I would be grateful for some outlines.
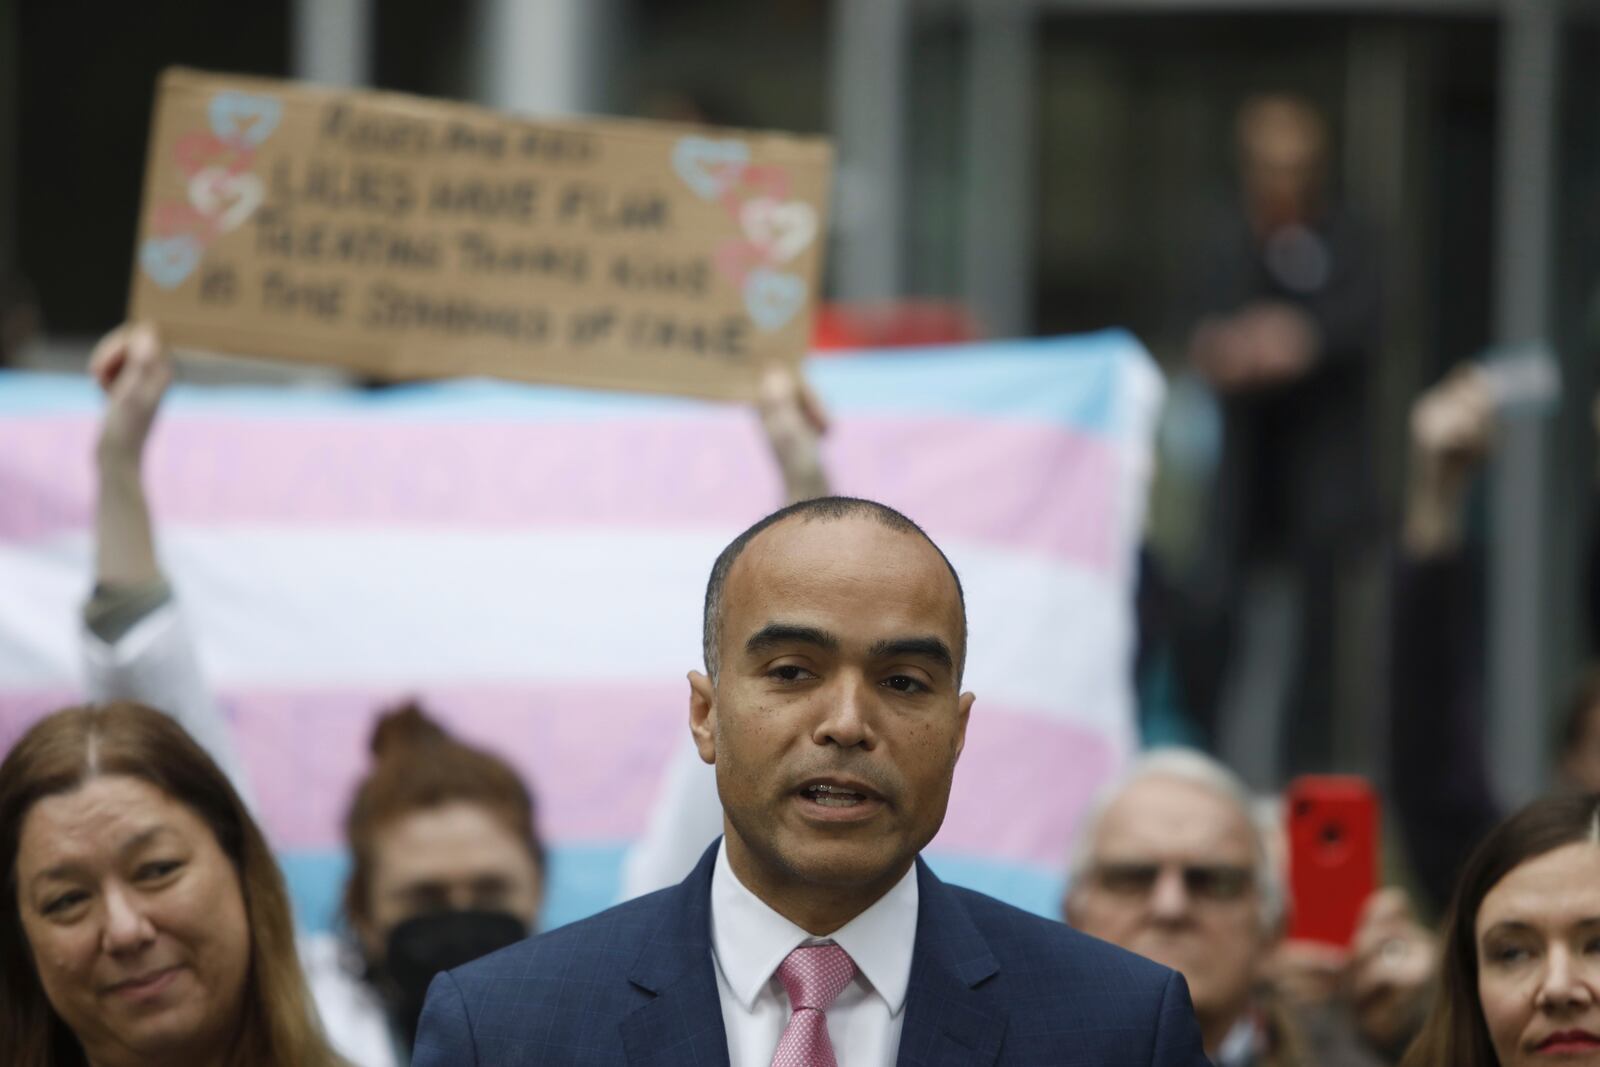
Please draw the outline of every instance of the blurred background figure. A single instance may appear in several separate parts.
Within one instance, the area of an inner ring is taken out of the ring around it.
[[[75,1067],[86,1063],[152,1067],[169,1064],[334,1067],[343,1064],[323,1038],[297,956],[288,893],[266,841],[240,797],[214,761],[165,715],[137,704],[66,709],[41,719],[12,747],[0,768],[0,1007],[6,1062],[15,1067]]]
[[[435,975],[524,938],[535,929],[544,893],[545,851],[537,831],[533,800],[524,782],[504,760],[456,740],[414,703],[382,714],[372,731],[373,768],[357,789],[344,825],[352,863],[344,893],[342,918],[347,936],[319,935],[306,939],[307,970],[314,994],[336,1044],[358,1063],[382,1063],[384,1051],[392,1049],[395,1064],[408,1062],[427,987]]]
[[[1322,989],[1304,980],[1312,969],[1278,963],[1289,906],[1276,824],[1262,821],[1242,780],[1217,761],[1191,749],[1158,749],[1141,757],[1126,777],[1099,797],[1078,837],[1062,911],[1070,925],[1180,970],[1187,980],[1208,1053],[1218,1067],[1342,1066],[1389,1063],[1383,1056],[1411,1037],[1420,1002],[1432,977],[1429,940],[1394,893],[1371,900],[1350,952],[1322,956]],[[1410,954],[1409,967],[1394,966],[1400,953]]]
[[[0,369],[16,365],[21,352],[32,341],[40,326],[37,305],[31,289],[26,280],[7,266],[9,259],[6,248],[0,247]]]
[[[1063,910],[1070,925],[1178,969],[1187,979],[1208,1054],[1216,1062],[1264,1063],[1262,1056],[1288,1042],[1284,1020],[1255,1015],[1255,997],[1265,963],[1281,934],[1285,887],[1252,820],[1248,795],[1229,771],[1198,753],[1163,751],[1148,756],[1094,808],[1079,836]]]
[[[1493,455],[1503,420],[1491,376],[1475,364],[1458,366],[1418,398],[1411,411],[1409,472],[1404,519],[1393,575],[1392,718],[1389,750],[1395,809],[1419,883],[1436,908],[1447,902],[1466,857],[1504,814],[1487,753],[1485,651],[1489,626],[1481,537],[1474,535],[1474,501],[1482,469]],[[1585,793],[1600,792],[1600,664],[1594,656],[1593,635],[1600,633],[1592,595],[1578,597],[1588,614],[1589,660],[1553,714],[1551,767],[1557,788]],[[1600,556],[1591,537],[1586,570],[1591,577],[1600,572]],[[1593,513],[1593,491],[1576,514]]]
[[[1300,97],[1256,96],[1241,106],[1237,120],[1241,196],[1239,213],[1195,261],[1205,312],[1190,336],[1188,358],[1219,396],[1224,418],[1221,460],[1193,594],[1196,616],[1178,652],[1194,711],[1213,742],[1262,785],[1290,773],[1324,769],[1331,755],[1337,599],[1357,554],[1374,530],[1376,487],[1370,471],[1368,397],[1380,333],[1379,281],[1370,242],[1334,198],[1330,185],[1331,136],[1324,116]],[[1280,752],[1251,751],[1246,740],[1283,738]]]

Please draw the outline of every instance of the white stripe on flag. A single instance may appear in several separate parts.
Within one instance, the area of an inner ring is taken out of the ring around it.
[[[677,678],[700,662],[700,609],[708,567],[732,531],[530,530],[512,533],[447,530],[272,527],[164,528],[161,545],[214,686],[404,686],[471,681]],[[1128,716],[1126,670],[1132,651],[1126,606],[1110,576],[1055,559],[957,542],[944,546],[963,577],[972,627],[967,687],[1005,706],[1061,720],[1090,720],[1120,735]],[[0,688],[18,690],[77,684],[79,675],[76,621],[90,572],[88,539],[80,534],[0,550]]]

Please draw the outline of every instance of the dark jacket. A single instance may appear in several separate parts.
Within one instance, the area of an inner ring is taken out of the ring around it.
[[[1484,747],[1484,672],[1486,655],[1484,594],[1476,554],[1453,550],[1428,560],[1399,556],[1393,574],[1390,735],[1390,789],[1397,819],[1418,881],[1435,909],[1447,903],[1467,856],[1504,814],[1491,783]]]
[[[503,950],[434,979],[421,1022],[412,1067],[511,1067],[536,1064],[727,1065],[728,1055],[709,929],[714,844],[685,882]],[[903,1065],[1047,1064],[1086,1067],[1208,1067],[1186,986],[1177,973],[1065,927],[968,890],[945,886],[919,859],[917,931],[898,1062]]]
[[[1298,289],[1285,282],[1242,219],[1219,227],[1205,258],[1200,297],[1204,314],[1232,313],[1260,300],[1288,303],[1303,311],[1314,323],[1321,342],[1318,359],[1306,376],[1289,384],[1225,398],[1223,451],[1215,497],[1221,533],[1237,552],[1253,555],[1268,542],[1291,555],[1313,543],[1340,543],[1372,531],[1378,505],[1370,451],[1369,391],[1381,327],[1380,283],[1369,241],[1356,223],[1336,211],[1307,229],[1326,257],[1320,284]]]

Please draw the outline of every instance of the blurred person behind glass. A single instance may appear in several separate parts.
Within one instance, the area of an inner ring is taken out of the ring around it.
[[[45,717],[28,730],[0,764],[0,1037],[7,1067],[335,1067],[343,1063],[329,1048],[317,1024],[297,956],[287,892],[263,836],[226,777],[200,747],[164,714],[137,705],[117,704],[101,708],[70,708]]]
[[[1422,1031],[1403,1062],[1404,1067],[1522,1067],[1535,1064],[1600,1065],[1600,796],[1567,793],[1537,800],[1494,829],[1472,854],[1459,880],[1444,925],[1445,946],[1441,986]]]
[[[1410,457],[1403,526],[1392,578],[1393,614],[1391,663],[1390,772],[1395,808],[1418,879],[1436,906],[1445,904],[1465,859],[1504,814],[1493,788],[1483,741],[1485,706],[1484,668],[1489,617],[1482,577],[1483,553],[1468,535],[1470,501],[1482,467],[1493,452],[1500,415],[1488,375],[1475,364],[1463,364],[1426,391],[1413,404],[1410,420]],[[1593,588],[1600,575],[1600,526],[1591,500],[1588,569],[1591,660],[1561,709],[1552,766],[1559,789],[1600,793],[1600,662],[1593,658],[1600,617]]]
[[[1408,1020],[1432,973],[1424,957],[1430,951],[1426,934],[1394,910],[1392,894],[1369,900],[1353,952],[1340,965],[1341,985],[1358,996],[1320,999],[1279,996],[1273,982],[1289,904],[1275,831],[1264,832],[1247,788],[1229,769],[1199,751],[1159,748],[1140,758],[1126,776],[1098,796],[1078,833],[1062,909],[1072,926],[1179,970],[1188,982],[1208,1054],[1219,1067],[1358,1067],[1384,1062],[1373,1047],[1393,1044],[1392,1019]],[[1424,966],[1392,974],[1394,944],[1404,944]],[[1390,944],[1389,959],[1378,948]]]
[[[0,370],[15,365],[18,361],[18,355],[39,329],[40,316],[32,288],[22,276],[4,266],[8,258],[6,249],[0,246]]]
[[[1368,237],[1331,194],[1329,125],[1315,107],[1298,97],[1276,94],[1252,97],[1240,108],[1236,124],[1242,197],[1193,262],[1200,310],[1188,343],[1188,360],[1216,393],[1223,414],[1222,450],[1198,560],[1184,582],[1187,607],[1177,657],[1187,700],[1209,742],[1247,745],[1265,716],[1282,725],[1282,751],[1255,753],[1238,764],[1258,787],[1279,780],[1280,763],[1292,774],[1322,769],[1331,752],[1336,597],[1373,530],[1377,500],[1369,453],[1368,391],[1381,328],[1380,285]]]

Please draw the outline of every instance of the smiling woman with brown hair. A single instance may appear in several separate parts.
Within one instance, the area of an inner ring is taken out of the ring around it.
[[[38,722],[14,746],[0,768],[0,1018],[8,1067],[278,1067],[338,1067],[341,1063],[323,1039],[301,973],[285,886],[264,839],[228,780],[209,757],[167,716],[136,704],[62,710]]]
[[[1403,1067],[1513,1067],[1541,1062],[1590,1067],[1600,1066],[1600,796],[1566,794],[1538,800],[1496,827],[1473,853],[1461,875],[1445,921],[1443,975],[1437,998],[1421,1033],[1403,1061]]]

